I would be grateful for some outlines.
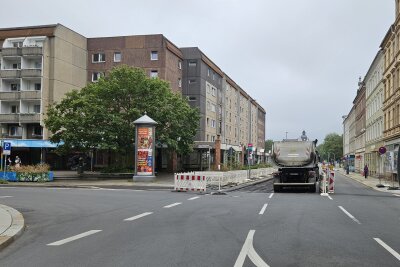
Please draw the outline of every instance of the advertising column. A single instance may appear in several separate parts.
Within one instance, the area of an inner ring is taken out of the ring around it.
[[[146,114],[134,122],[136,130],[135,149],[135,173],[133,179],[135,181],[152,181],[155,179],[154,168],[154,160],[155,152],[154,154],[155,126],[157,123],[148,116]]]

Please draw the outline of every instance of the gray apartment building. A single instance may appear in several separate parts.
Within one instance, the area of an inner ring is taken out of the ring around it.
[[[58,164],[54,158],[58,157],[50,151],[56,146],[47,141],[50,133],[45,129],[43,121],[49,104],[60,101],[66,93],[74,89],[80,89],[86,85],[87,53],[87,43],[85,37],[59,24],[53,25],[0,29],[0,133],[3,140],[11,142],[12,146],[13,156],[20,155],[24,164],[35,163],[42,161],[50,162],[53,166]]]
[[[265,128],[265,110],[211,60],[197,47],[181,48],[183,55],[183,86],[182,95],[186,96],[191,106],[199,108],[201,115],[200,128],[195,138],[195,152],[184,160],[184,168],[206,168],[208,161],[214,162],[215,150],[215,142],[218,137],[221,141],[221,163],[224,164],[234,156],[236,161],[247,161],[247,156],[245,152],[250,143],[253,148],[253,156],[252,163],[261,162],[264,158]],[[232,155],[229,151],[237,152]],[[208,154],[209,148],[212,152]]]

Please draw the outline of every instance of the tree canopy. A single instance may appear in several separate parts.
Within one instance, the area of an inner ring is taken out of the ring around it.
[[[318,150],[320,154],[322,159],[327,160],[334,160],[332,159],[337,160],[343,157],[343,139],[342,135],[338,135],[337,133],[331,133],[327,135],[326,136],[323,143],[319,145],[318,144],[317,150]]]
[[[273,140],[269,139],[267,140],[265,140],[265,152],[268,153],[268,151],[272,150]]]
[[[96,82],[88,85],[80,90],[73,90],[60,102],[49,107],[45,124],[53,134],[50,139],[54,142],[64,142],[60,149],[68,150],[72,149],[86,151],[93,149],[110,149],[116,151],[128,151],[132,149],[135,141],[135,130],[133,122],[145,113],[158,123],[156,127],[156,143],[167,145],[168,149],[181,153],[191,152],[194,137],[198,129],[200,116],[198,109],[190,107],[186,100],[179,94],[172,92],[168,83],[157,78],[149,78],[142,69],[125,66],[120,66],[111,70],[106,77],[102,77]]]

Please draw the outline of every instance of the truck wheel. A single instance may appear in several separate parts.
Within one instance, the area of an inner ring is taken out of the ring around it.
[[[281,186],[279,185],[274,185],[273,188],[274,188],[274,192],[281,192]]]
[[[311,191],[309,192],[315,193],[316,191],[316,184],[315,183],[311,186],[310,186],[309,190]]]

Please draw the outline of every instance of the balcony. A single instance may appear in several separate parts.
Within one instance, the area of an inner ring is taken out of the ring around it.
[[[6,48],[2,48],[2,56],[20,56],[22,55],[22,51],[21,51],[22,49],[18,47],[8,47]]]
[[[42,55],[43,53],[43,49],[42,47],[34,46],[25,46],[27,47],[22,47],[22,55],[25,56],[35,56]]]
[[[38,113],[20,113],[19,122],[22,123],[35,123],[35,122],[39,123],[40,121],[40,114]]]
[[[18,123],[19,121],[19,114],[0,114],[0,123]]]
[[[2,91],[1,93],[0,91],[0,99],[3,100],[19,100],[20,98],[20,93],[18,92],[12,92],[10,91],[6,92]]]
[[[20,98],[24,100],[25,99],[41,99],[41,91],[36,91],[37,90],[33,91],[20,91]]]
[[[20,78],[21,76],[21,70],[17,69],[4,69],[6,70],[1,70],[0,73],[0,77],[3,78]]]
[[[21,72],[21,77],[41,77],[42,74],[41,69],[22,69]]]

